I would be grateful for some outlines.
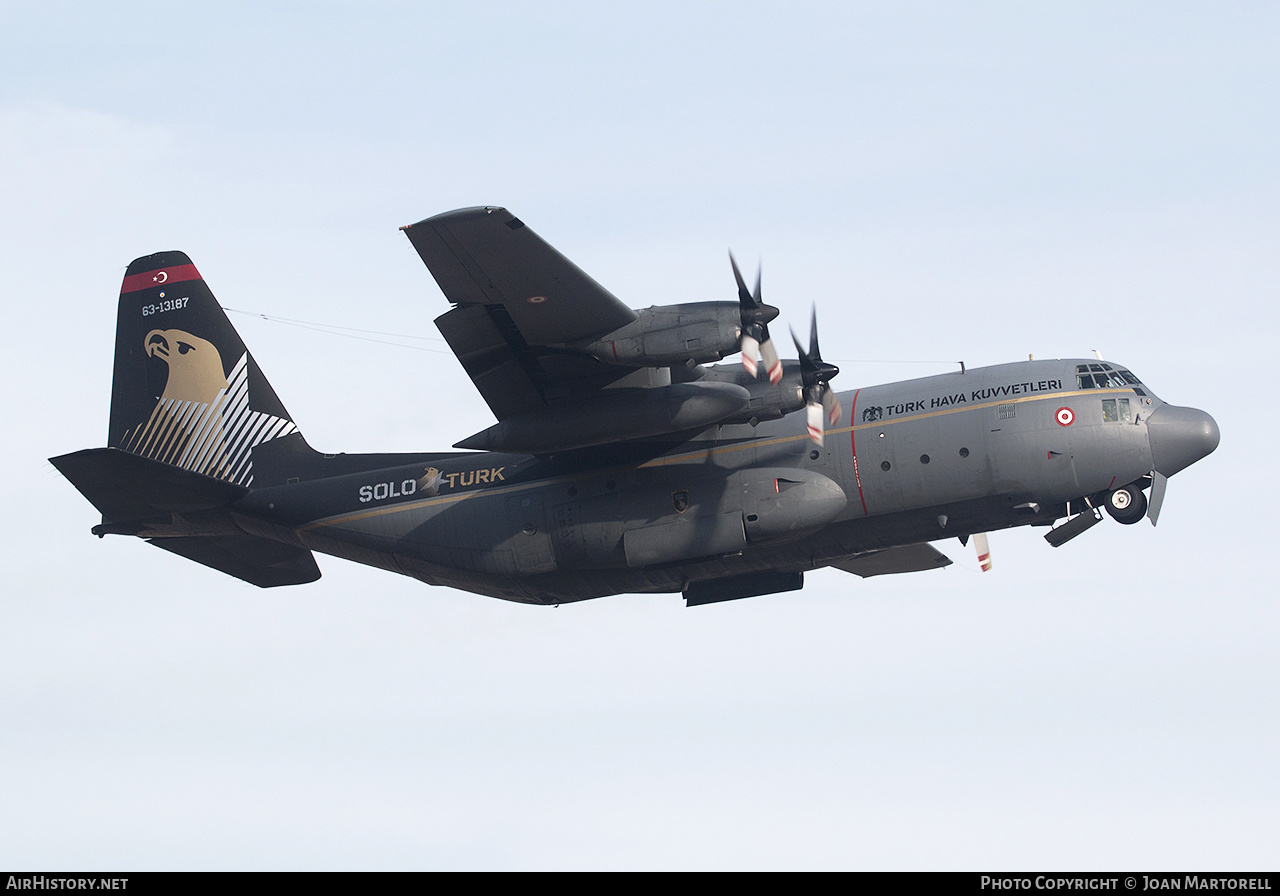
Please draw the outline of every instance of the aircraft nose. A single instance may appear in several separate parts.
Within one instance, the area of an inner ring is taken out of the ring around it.
[[[1213,452],[1219,444],[1220,432],[1215,420],[1208,414],[1198,409],[1168,405],[1162,405],[1147,418],[1148,436],[1155,469],[1165,476],[1171,476]]]

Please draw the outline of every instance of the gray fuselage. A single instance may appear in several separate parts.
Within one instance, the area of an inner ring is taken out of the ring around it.
[[[284,530],[308,548],[411,575],[427,582],[523,602],[556,603],[625,592],[679,591],[693,581],[769,571],[814,569],[868,551],[1027,524],[1047,525],[1082,508],[1084,499],[1141,480],[1155,469],[1147,422],[1166,406],[1132,375],[1113,364],[1091,378],[1087,359],[1012,363],[842,392],[843,417],[818,448],[807,438],[802,413],[758,424],[717,425],[679,444],[652,442],[550,457],[488,453],[426,454],[407,465],[255,490],[235,508],[240,526],[279,538]]]

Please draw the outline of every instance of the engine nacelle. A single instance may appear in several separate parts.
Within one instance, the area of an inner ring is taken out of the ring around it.
[[[779,419],[795,411],[803,410],[805,406],[802,373],[798,361],[783,360],[783,377],[777,384],[748,375],[739,364],[719,365],[701,369],[695,374],[698,382],[726,382],[738,384],[747,390],[749,397],[748,402],[739,413],[720,422],[728,424]]]
[[[740,305],[736,302],[699,302],[668,306],[655,306],[637,311],[636,320],[595,340],[572,345],[607,363],[640,367],[712,362],[739,351],[742,327]]]
[[[592,397],[575,402],[535,409],[508,417],[491,427],[457,443],[455,447],[479,450],[545,454],[704,428],[741,412],[748,402],[750,394],[742,386],[720,382],[684,383],[646,389],[607,389]]]

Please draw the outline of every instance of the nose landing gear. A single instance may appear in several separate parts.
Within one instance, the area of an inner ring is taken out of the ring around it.
[[[1108,513],[1119,523],[1129,525],[1139,522],[1146,514],[1148,505],[1146,496],[1136,484],[1131,484],[1110,492],[1105,499],[1105,506]]]

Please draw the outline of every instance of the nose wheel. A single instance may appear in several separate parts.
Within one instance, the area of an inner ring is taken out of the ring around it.
[[[1108,513],[1118,522],[1127,525],[1132,525],[1143,519],[1147,511],[1147,500],[1145,494],[1135,485],[1131,484],[1115,490],[1108,494],[1105,501],[1105,506]]]

